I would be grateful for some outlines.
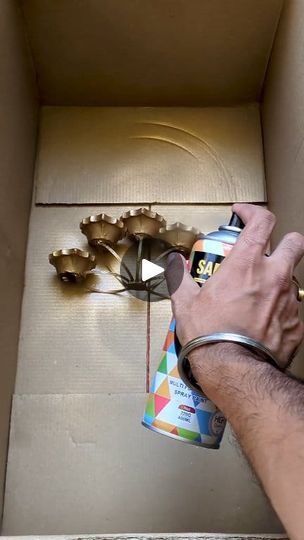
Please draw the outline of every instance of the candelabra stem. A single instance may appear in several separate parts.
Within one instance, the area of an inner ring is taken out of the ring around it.
[[[155,260],[155,262],[160,260],[168,255],[172,252],[180,252],[181,250],[181,248],[177,249],[177,247],[176,246],[172,246],[172,247],[168,249],[157,257]]]
[[[120,262],[121,266],[124,268],[128,275],[131,280],[134,281],[134,278],[131,272],[128,267],[124,262],[121,257],[117,254],[115,250],[110,247],[109,245],[102,242],[98,245],[106,249],[109,253],[110,252],[117,261]]]
[[[140,235],[139,239],[137,252],[136,267],[136,277],[135,279],[138,283],[138,281],[142,281],[141,268],[141,264],[143,249],[143,245],[144,237]]]

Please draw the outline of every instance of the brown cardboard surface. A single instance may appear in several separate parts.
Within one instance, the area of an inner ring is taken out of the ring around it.
[[[47,107],[42,109],[40,131],[40,139],[36,167],[36,203],[119,203],[124,204],[165,202],[170,203],[217,203],[239,201],[265,201],[264,171],[259,112],[257,104],[226,108],[143,108]]]
[[[0,4],[0,181],[0,219],[1,241],[0,274],[0,334],[1,352],[0,375],[0,393],[1,397],[0,420],[0,517],[2,504],[2,491],[4,482],[11,398],[13,392],[17,357],[20,313],[22,295],[28,219],[29,215],[33,173],[37,120],[36,116],[37,110],[35,84],[33,70],[29,59],[27,46],[22,25],[22,19],[18,4],[15,0],[2,0]]]
[[[179,221],[198,228],[201,232],[206,233],[217,229],[219,225],[227,223],[231,214],[231,205],[215,206],[185,205],[183,206],[174,205],[170,206],[166,205],[153,205],[152,209],[167,217],[166,218],[168,223]],[[166,300],[150,304],[150,327],[149,332],[150,336],[149,363],[149,380],[151,380],[159,363],[162,349],[168,329],[172,314],[170,300]]]
[[[303,4],[302,0],[296,0],[292,2],[286,2],[267,76],[263,108],[263,121],[267,182],[270,209],[274,211],[278,218],[274,236],[276,243],[286,233],[295,230],[304,233],[303,193],[304,137],[304,123],[303,118],[304,96],[304,80],[303,57],[304,38],[303,31],[304,17]],[[303,362],[304,352],[303,347],[294,365],[294,372],[304,378],[304,366]],[[304,285],[304,263],[302,262],[296,273],[300,283]]]
[[[145,394],[15,396],[13,406],[3,534],[41,534],[50,532],[66,534],[102,532],[185,532],[197,530],[253,533],[262,531],[280,532],[281,528],[240,453],[228,439],[228,431],[221,450],[213,451],[178,442],[151,432],[142,427],[140,422],[146,398]]]
[[[79,223],[83,217],[103,212],[118,218],[127,207],[34,207],[31,215],[19,349],[19,358],[16,383],[16,392],[22,394],[63,393],[128,392],[145,392],[147,307],[146,303],[133,297],[96,294],[88,294],[83,285],[65,284],[60,282],[56,276],[55,269],[48,263],[48,254],[54,250],[69,247],[87,248],[86,237],[79,231]],[[91,285],[104,286],[104,277],[96,283],[89,281]],[[110,286],[121,287],[114,280]]]
[[[4,525],[6,534],[148,531],[276,531],[282,528],[237,450],[225,438],[221,452],[213,452],[178,443],[152,433],[139,426],[145,402],[146,367],[154,374],[170,319],[170,303],[166,301],[147,305],[134,299],[87,294],[82,287],[60,285],[48,260],[48,253],[57,247],[88,246],[78,227],[81,218],[102,211],[118,216],[131,204],[153,203],[153,209],[165,215],[167,222],[182,221],[208,232],[229,216],[229,201],[265,201],[263,158],[258,105],[214,108],[163,108],[49,107],[42,109],[41,132],[36,171],[36,202],[48,204],[97,204],[92,207],[34,207],[31,220],[16,392],[13,408]],[[183,105],[230,104],[258,99],[280,6],[281,0],[246,0],[205,2],[178,0],[173,4],[163,1],[75,0],[22,0],[37,68],[42,102],[53,105]],[[2,310],[7,325],[0,325],[2,350],[1,376],[0,457],[4,464],[11,392],[14,378],[23,269],[35,144],[35,85],[16,1],[3,1],[0,8],[0,123],[5,127],[0,139],[1,228],[4,244],[0,267]],[[276,239],[289,230],[304,230],[302,206],[303,142],[303,8],[301,0],[286,3],[266,83],[263,117],[267,181],[271,207],[279,217]],[[294,370],[303,376],[300,354]],[[193,203],[225,203],[210,207]],[[298,273],[304,284],[303,266]],[[197,538],[214,538],[210,533]],[[5,477],[1,467],[0,484]]]
[[[88,0],[84,2],[72,0],[22,0],[28,30],[36,64],[41,95],[44,105],[199,105],[243,102],[258,99],[281,7],[281,0],[193,0],[177,0],[170,2],[163,0]]]

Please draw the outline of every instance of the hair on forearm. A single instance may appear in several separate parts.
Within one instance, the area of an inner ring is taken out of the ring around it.
[[[270,366],[269,372],[265,375],[263,375],[264,390],[268,391],[269,397],[273,400],[275,400],[279,408],[285,412],[288,412],[296,416],[304,423],[304,386],[303,381],[291,373],[283,373]]]

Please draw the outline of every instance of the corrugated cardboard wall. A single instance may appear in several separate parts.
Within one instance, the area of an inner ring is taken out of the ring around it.
[[[258,104],[253,103],[242,106],[203,108],[172,108],[70,107],[46,107],[42,109],[39,146],[36,171],[36,202],[47,204],[57,203],[61,204],[148,203],[224,203],[236,201],[247,201],[264,202],[266,197],[264,179],[263,155]]]
[[[264,147],[268,197],[270,209],[274,211],[277,216],[278,220],[274,235],[275,241],[279,241],[283,234],[292,231],[299,231],[304,233],[304,198],[303,194],[304,180],[303,174],[304,166],[304,76],[303,59],[304,37],[303,31],[304,19],[304,0],[294,0],[290,2],[285,2],[285,6],[278,31],[266,81],[262,115],[264,138]],[[303,361],[304,353],[303,349],[299,355],[294,370],[298,374],[304,378],[304,370]],[[300,282],[304,284],[304,263],[300,264],[297,272]]]
[[[23,286],[24,263],[32,186],[36,131],[36,115],[37,111],[36,96],[33,72],[28,57],[28,51],[25,41],[21,14],[18,4],[15,0],[2,0],[0,4],[0,123],[1,127],[0,140],[0,223],[1,231],[0,284],[1,311],[0,334],[1,352],[0,375],[0,393],[1,397],[0,418],[0,502],[2,492],[5,470],[11,395],[13,391],[17,356],[20,309]]]
[[[84,1],[66,0],[21,0],[25,15],[37,70],[42,102],[46,105],[92,105],[109,106],[138,105],[197,106],[243,103],[258,100],[281,7],[282,0],[139,0],[88,0]]]

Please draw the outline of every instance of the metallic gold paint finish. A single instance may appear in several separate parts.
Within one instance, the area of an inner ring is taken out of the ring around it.
[[[121,219],[124,223],[127,229],[127,234],[131,236],[153,237],[157,235],[161,227],[164,227],[166,224],[166,220],[159,214],[155,212],[149,210],[145,208],[141,208],[134,210],[130,210],[121,215]]]
[[[185,224],[178,222],[173,223],[175,224],[167,225],[166,227],[159,230],[158,237],[163,240],[170,245],[178,248],[183,251],[190,252],[192,247],[200,232],[199,230],[193,227],[186,226]]]
[[[58,276],[62,281],[81,282],[86,278],[86,274],[96,266],[95,256],[86,251],[81,250],[77,248],[70,249],[64,249],[53,251],[49,256],[49,261],[56,269]]]
[[[120,219],[113,218],[103,213],[98,215],[93,215],[83,219],[80,224],[81,232],[87,237],[89,245],[96,246],[104,243],[112,246],[122,239],[125,233],[125,228],[124,224]]]

